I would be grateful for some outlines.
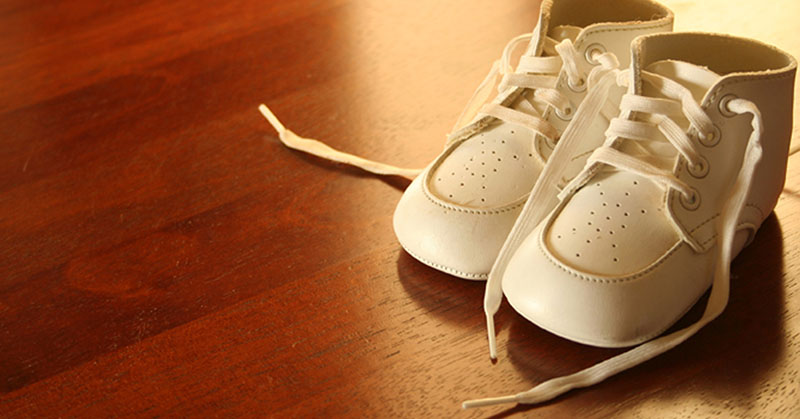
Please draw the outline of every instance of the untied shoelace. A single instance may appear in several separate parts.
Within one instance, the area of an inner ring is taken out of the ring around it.
[[[651,84],[669,99],[652,98],[631,94],[624,96],[620,107],[624,116],[634,111],[646,115],[645,121],[634,121],[623,118],[613,119],[606,133],[607,142],[594,151],[582,172],[555,197],[556,183],[564,166],[559,160],[570,156],[586,128],[576,123],[578,118],[585,118],[586,124],[599,111],[613,81],[622,86],[626,83],[629,71],[610,70],[603,73],[596,89],[589,92],[572,125],[564,133],[548,164],[537,183],[490,273],[484,303],[487,319],[491,356],[496,359],[496,346],[493,319],[502,299],[502,276],[511,256],[521,242],[558,202],[586,183],[601,164],[636,173],[652,180],[663,187],[678,190],[688,202],[698,198],[695,191],[668,171],[656,167],[638,157],[626,154],[613,147],[617,139],[637,141],[653,140],[654,128],[662,133],[672,146],[692,165],[702,164],[701,158],[688,136],[669,116],[680,112],[688,119],[692,130],[702,136],[714,135],[711,121],[686,88],[671,80],[655,74],[642,72],[643,80]],[[762,119],[757,106],[749,101],[738,98],[728,102],[727,107],[734,114],[752,114],[752,131],[748,140],[740,169],[718,220],[717,228],[718,234],[716,262],[710,296],[703,315],[697,322],[685,328],[642,344],[628,351],[573,374],[548,380],[527,391],[513,395],[467,401],[462,404],[464,408],[510,403],[536,404],[550,400],[575,388],[588,387],[655,357],[682,343],[719,315],[727,305],[729,294],[730,265],[736,226],[749,190],[753,174],[762,154]]]
[[[494,62],[488,74],[478,87],[465,107],[455,125],[454,132],[468,124],[478,116],[489,116],[504,121],[524,126],[554,142],[558,137],[558,132],[551,124],[543,119],[539,105],[551,106],[559,115],[570,115],[573,111],[572,106],[567,98],[555,88],[559,73],[563,67],[569,85],[579,87],[586,82],[581,78],[576,62],[579,55],[569,38],[557,43],[550,37],[545,38],[543,49],[549,56],[522,55],[515,71],[510,64],[514,50],[524,42],[531,40],[532,34],[528,33],[513,38],[506,46],[500,59]],[[282,143],[287,147],[329,160],[354,166],[378,175],[396,175],[413,178],[425,169],[403,168],[370,160],[334,149],[324,143],[317,140],[303,137],[286,128],[266,105],[261,104],[258,109],[278,133]],[[530,99],[524,96],[517,103],[518,110],[496,103],[485,103],[501,76],[497,89],[501,94],[509,89],[518,88],[531,89],[533,93]],[[456,138],[450,134],[447,146]]]

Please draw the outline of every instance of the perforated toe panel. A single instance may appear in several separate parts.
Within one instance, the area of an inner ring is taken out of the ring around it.
[[[500,123],[475,135],[457,146],[444,160],[432,175],[429,187],[440,199],[459,205],[485,209],[503,206],[518,200],[531,191],[542,168],[541,158],[536,153],[534,145],[534,134],[529,130],[509,123]]]
[[[670,249],[679,239],[663,208],[663,191],[650,181],[636,175],[624,172],[616,172],[609,175],[601,175],[578,191],[558,215],[545,237],[549,250],[564,263],[580,271],[595,275],[614,276],[628,275],[648,266]]]

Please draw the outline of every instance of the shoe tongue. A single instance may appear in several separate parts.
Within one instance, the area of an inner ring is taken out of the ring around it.
[[[557,25],[548,30],[547,36],[538,41],[542,47],[541,52],[541,56],[554,56],[558,54],[550,48],[545,47],[546,43],[545,39],[549,38],[557,43],[569,38],[573,43],[583,29],[579,27],[570,25]],[[536,103],[532,105],[540,115],[544,113],[546,106],[540,103]],[[512,103],[510,107],[517,110],[520,103],[524,99],[522,96]],[[529,51],[535,49],[535,45],[532,44],[529,48]],[[537,42],[537,38],[534,38],[533,43]],[[527,98],[531,97],[529,92]]]
[[[686,62],[673,60],[661,60],[649,64],[645,69],[646,71],[660,75],[670,79],[689,89],[696,101],[701,103],[706,93],[721,77],[720,75],[707,68]],[[643,94],[650,96],[657,94],[652,87],[645,83]]]
[[[662,60],[651,63],[646,67],[645,71],[663,76],[676,82],[689,90],[696,101],[700,104],[708,91],[722,76],[707,68],[686,62],[673,60]],[[661,138],[662,141],[653,141],[635,145],[632,141],[624,143],[622,151],[635,153],[642,148],[646,149],[656,160],[650,162],[665,169],[670,169],[674,157],[678,152],[665,138]],[[642,88],[642,94],[645,96],[662,98],[666,97],[650,84],[645,82]],[[685,130],[689,128],[689,121],[684,117],[671,115],[672,120]]]
[[[549,30],[548,37],[552,38],[558,42],[568,39],[574,42],[582,30],[582,28],[576,26],[568,25],[558,25]]]
[[[553,41],[553,44],[557,44],[567,39],[573,42],[575,41],[582,30],[582,28],[569,25],[560,25],[554,27],[548,31],[547,38]],[[546,40],[542,49],[542,56],[554,56],[558,54],[555,51],[552,46],[548,47]]]

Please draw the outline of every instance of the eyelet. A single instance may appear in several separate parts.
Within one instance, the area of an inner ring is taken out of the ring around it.
[[[569,80],[567,80],[567,84],[570,90],[571,90],[576,93],[578,93],[582,92],[586,90],[586,80],[582,77],[577,81],[578,82],[574,84]]]
[[[698,134],[698,141],[703,145],[707,147],[712,147],[718,144],[720,140],[721,136],[720,130],[716,125],[712,125],[712,129],[710,132]]]
[[[718,103],[719,112],[724,116],[728,117],[732,117],[737,115],[736,113],[731,111],[728,106],[729,102],[737,98],[734,94],[729,94],[722,97]]]
[[[687,161],[687,170],[691,176],[698,179],[703,178],[708,174],[709,170],[709,165],[707,159],[701,156],[699,162],[693,165]]]
[[[606,52],[605,47],[598,43],[596,43],[588,46],[585,51],[585,58],[588,63],[592,65],[599,65],[600,63],[592,56],[596,54],[601,54]]]
[[[696,189],[692,188],[690,192],[690,196],[687,198],[680,192],[680,202],[683,207],[689,211],[693,211],[700,207],[700,197],[699,193]]]
[[[567,121],[571,120],[574,114],[573,108],[571,104],[565,108],[563,112],[559,109],[556,108],[555,111],[556,116],[560,119]]]

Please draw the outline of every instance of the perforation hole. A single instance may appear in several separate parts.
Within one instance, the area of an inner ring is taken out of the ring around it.
[[[431,177],[434,189],[443,197],[461,205],[485,207],[489,205],[505,203],[514,198],[518,198],[519,189],[527,191],[528,178],[536,178],[532,176],[521,176],[530,173],[538,166],[534,162],[523,161],[526,154],[538,161],[535,151],[528,140],[529,134],[521,131],[517,137],[516,129],[505,127],[498,131],[477,134],[474,142],[469,143],[453,152],[454,157],[450,164],[443,164],[443,170]],[[508,182],[501,178],[501,168],[504,176],[520,176],[517,182]],[[450,173],[449,179],[446,173]]]

